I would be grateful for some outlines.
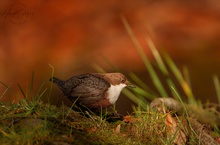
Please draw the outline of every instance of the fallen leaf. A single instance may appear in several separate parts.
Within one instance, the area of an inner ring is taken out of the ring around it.
[[[215,141],[220,144],[220,138],[215,138]]]
[[[133,118],[129,115],[128,115],[126,116],[125,116],[123,121],[127,123],[133,123],[134,122],[141,121],[141,119],[139,118]]]
[[[115,133],[120,134],[121,129],[121,125],[120,124],[118,125],[117,126],[115,130]]]
[[[132,119],[130,115],[126,115],[128,116],[125,116],[123,121],[127,123],[131,123]]]
[[[170,112],[168,112],[165,123],[167,125],[166,130],[168,140],[172,140],[172,143],[179,145],[187,144],[186,143],[187,139],[186,134],[182,131],[180,127],[176,121],[171,115]]]

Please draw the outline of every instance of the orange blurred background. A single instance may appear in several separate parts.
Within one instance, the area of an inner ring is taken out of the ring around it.
[[[13,97],[19,89],[18,83],[24,88],[30,87],[32,71],[35,73],[34,87],[37,90],[43,82],[50,79],[52,68],[48,65],[51,64],[55,69],[55,76],[60,78],[67,79],[74,75],[87,72],[94,72],[92,65],[97,64],[110,72],[115,70],[104,60],[107,60],[117,67],[123,72],[135,72],[147,80],[149,77],[141,59],[138,54],[122,23],[120,16],[124,15],[133,29],[147,56],[151,57],[149,49],[145,41],[145,37],[149,34],[159,48],[165,49],[170,55],[179,67],[187,66],[191,77],[193,91],[195,96],[203,100],[209,99],[215,102],[216,98],[212,77],[215,74],[220,75],[220,2],[216,0],[211,1],[207,0],[202,1],[194,0],[178,1],[172,0],[168,1],[154,0],[141,0],[137,1],[129,0],[118,1],[114,0],[103,1],[99,0],[92,1],[86,0],[81,1],[71,0],[60,1],[56,0],[0,0],[0,81],[9,86],[14,92],[9,91],[0,99],[3,101],[12,101],[17,99]],[[53,88],[54,94],[62,95],[58,88]],[[0,88],[1,94],[5,91],[5,86],[1,84]],[[119,100],[119,103],[124,101]]]

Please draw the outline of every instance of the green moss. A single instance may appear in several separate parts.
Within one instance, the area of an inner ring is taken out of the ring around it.
[[[22,99],[22,103],[16,104],[9,104],[6,106],[0,106],[0,140],[1,144],[47,144],[55,142],[63,142],[71,144],[143,144],[152,142],[153,143],[157,142],[156,135],[158,133],[154,127],[157,127],[156,122],[151,120],[153,118],[146,114],[140,115],[141,122],[138,118],[136,122],[128,123],[123,122],[125,121],[119,121],[112,123],[106,121],[98,116],[93,116],[92,118],[83,116],[78,112],[72,110],[72,109],[65,106],[58,107],[51,105],[42,103],[41,101],[30,102]],[[120,128],[117,132],[116,129],[120,124]]]

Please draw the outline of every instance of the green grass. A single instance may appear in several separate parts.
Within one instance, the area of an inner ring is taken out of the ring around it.
[[[177,99],[178,99],[177,94],[180,96],[180,95],[179,90],[177,90],[177,86],[180,86],[182,92],[183,90],[184,94],[181,94],[181,96],[186,97],[189,103],[196,103],[196,100],[193,94],[188,81],[189,81],[189,77],[190,76],[186,75],[187,81],[185,80],[183,75],[169,56],[165,51],[159,52],[159,51],[154,44],[150,37],[146,36],[146,42],[148,45],[151,51],[156,63],[156,66],[154,67],[149,60],[145,54],[142,47],[141,46],[138,42],[136,38],[129,25],[124,17],[122,17],[122,21],[125,26],[126,29],[133,42],[135,47],[141,58],[146,67],[146,68],[155,87],[159,93],[155,95],[154,91],[152,95],[148,93],[153,91],[147,91],[150,89],[146,89],[146,92],[143,94],[148,94],[148,99],[150,99],[151,100],[155,98],[152,96],[167,97],[173,97]],[[134,75],[136,74],[131,73],[130,76],[135,82],[135,83],[139,84],[141,88],[150,88],[145,84],[147,83],[142,82],[140,78]],[[167,83],[165,84],[163,83],[155,69],[155,67],[162,73],[164,81]],[[184,74],[187,74],[187,71],[185,67],[184,71],[185,69]],[[171,90],[166,90],[165,87],[166,86]],[[174,81],[171,77],[171,76],[176,79]],[[171,91],[172,96],[168,95]],[[178,83],[177,85],[175,82],[176,80]],[[143,93],[143,91],[140,92]]]
[[[58,107],[42,102],[38,100],[32,101],[28,101],[25,99],[23,99],[17,104],[0,105],[0,143],[8,145],[13,144],[46,144],[58,142],[62,142],[74,144],[141,144],[145,144],[146,142],[154,144],[154,143],[158,142],[157,135],[156,128],[164,128],[164,124],[160,116],[152,113],[150,116],[145,114],[139,115],[141,119],[136,121],[133,123],[125,123],[124,121],[120,121],[113,123],[108,123],[104,117],[95,116],[95,118],[88,118],[82,115],[78,112],[73,111],[71,108],[64,106]],[[154,138],[149,138],[148,136],[152,135],[153,132],[148,131],[154,131],[155,133]],[[118,133],[115,131],[119,124],[121,128]],[[157,126],[157,122],[160,122],[161,126]],[[143,137],[143,133],[145,134]]]

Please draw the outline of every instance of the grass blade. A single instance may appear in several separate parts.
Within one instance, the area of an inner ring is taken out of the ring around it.
[[[34,95],[34,72],[33,70],[32,75],[30,87],[30,93],[32,94],[30,94],[33,99]]]
[[[213,80],[216,92],[218,101],[219,105],[220,103],[220,85],[219,80],[217,75],[214,75],[213,78]]]
[[[164,97],[168,97],[168,95],[164,88],[155,71],[145,54],[142,48],[138,42],[131,29],[126,19],[122,15],[122,21],[127,31],[133,42],[133,43],[145,65],[147,69],[148,70],[152,80],[155,86],[158,90],[161,96]]]
[[[146,104],[147,106],[146,99],[141,98],[140,96],[138,97],[135,95],[129,90],[128,89],[124,89],[123,92],[127,97],[141,107],[141,108],[146,109]]]
[[[191,88],[191,84],[189,72],[186,66],[184,66],[183,69],[183,76],[185,81],[186,81],[190,88]]]
[[[196,101],[194,96],[190,87],[184,79],[182,75],[177,67],[172,60],[165,51],[164,53],[163,51],[163,56],[166,62],[173,73],[175,77],[180,84],[184,92],[188,98],[189,103],[197,104],[196,103]]]
[[[40,92],[42,89],[45,83],[45,80],[41,85],[36,94],[35,98],[40,99],[43,94],[41,93],[40,95]],[[45,92],[46,88],[45,90],[42,92]]]
[[[103,68],[96,64],[93,64],[93,68],[98,72],[102,73],[106,73],[106,72]]]
[[[150,37],[148,37],[147,36],[146,41],[149,46],[149,48],[150,48],[153,55],[161,71],[162,71],[164,75],[168,76],[169,74],[168,70],[167,70],[165,65],[156,47]]]
[[[53,79],[51,80],[50,84],[50,86],[49,93],[47,99],[48,99],[48,103],[50,103],[50,99],[53,87]],[[54,72],[55,68],[50,64],[49,65],[52,69],[51,78],[53,78],[53,75],[54,77]]]
[[[0,83],[6,87],[5,91],[4,91],[0,97],[0,101],[2,98],[10,88],[11,84],[10,86],[8,86],[2,82],[0,80]]]
[[[27,97],[24,92],[19,83],[18,86],[21,92],[25,99],[26,101],[27,99]]]
[[[149,48],[150,48],[153,55],[155,59],[160,70],[163,74],[170,89],[173,96],[173,97],[177,99],[178,98],[174,92],[172,91],[171,86],[176,90],[179,95],[179,92],[177,90],[175,85],[174,84],[174,83],[170,77],[169,71],[167,69],[164,62],[163,61],[161,56],[153,42],[150,37],[147,37],[146,40],[147,44],[148,42]]]
[[[141,88],[147,92],[148,92],[153,95],[157,96],[157,94],[148,87],[136,74],[132,73],[130,73],[129,76],[135,83],[136,84],[141,87]]]

